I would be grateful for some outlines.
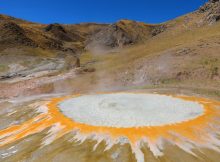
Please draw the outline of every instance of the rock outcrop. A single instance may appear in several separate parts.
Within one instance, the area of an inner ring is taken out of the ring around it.
[[[151,25],[139,22],[127,20],[122,20],[118,22],[117,23],[111,24],[105,27],[98,32],[93,34],[88,40],[87,43],[87,47],[85,48],[89,49],[98,47],[103,48],[107,48],[122,47],[128,45],[134,44],[140,42],[142,42],[164,31],[166,27],[159,25]]]
[[[208,24],[212,24],[220,20],[220,0],[209,0],[204,6],[200,7],[199,11],[200,13],[204,13],[204,22],[207,22]]]
[[[72,41],[70,34],[68,34],[64,28],[64,27],[59,24],[55,23],[56,24],[51,24],[45,27],[44,29],[46,32],[50,32],[57,38],[64,41],[68,41],[68,42]]]

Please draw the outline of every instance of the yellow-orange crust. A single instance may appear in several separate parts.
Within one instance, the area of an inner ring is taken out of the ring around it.
[[[157,141],[161,137],[171,140],[175,142],[180,142],[178,138],[169,132],[181,135],[183,137],[200,144],[203,144],[208,137],[208,133],[207,129],[215,129],[214,127],[210,127],[210,123],[214,123],[218,125],[216,118],[220,117],[218,107],[220,107],[220,102],[208,99],[200,98],[196,97],[180,96],[173,96],[173,97],[181,99],[188,101],[198,102],[199,104],[203,105],[204,109],[204,114],[192,120],[186,121],[179,123],[175,123],[170,125],[158,126],[145,127],[129,128],[119,128],[99,126],[93,126],[76,122],[68,118],[61,113],[58,106],[59,103],[67,99],[80,96],[81,95],[75,95],[71,96],[57,98],[53,98],[47,105],[49,111],[41,114],[34,118],[19,125],[12,126],[6,129],[0,131],[0,146],[8,144],[21,139],[29,135],[39,132],[56,124],[60,123],[60,131],[57,133],[56,138],[60,137],[67,133],[77,129],[82,134],[103,134],[107,135],[113,139],[117,139],[122,136],[127,137],[131,144],[134,144],[142,138],[146,138],[153,143]]]

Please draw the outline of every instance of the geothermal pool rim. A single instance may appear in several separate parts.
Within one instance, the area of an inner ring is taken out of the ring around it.
[[[75,122],[95,126],[101,126],[117,128],[146,127],[161,126],[180,123],[191,120],[203,115],[205,110],[201,104],[192,101],[188,101],[168,95],[155,94],[123,92],[116,93],[103,93],[88,95],[82,95],[71,97],[57,104],[57,106],[64,115]]]
[[[217,137],[220,127],[220,121],[215,119],[220,119],[220,102],[215,100],[189,96],[175,96],[167,95],[169,96],[187,101],[196,102],[202,105],[204,109],[204,113],[200,116],[191,120],[181,122],[167,125],[138,127],[122,128],[99,126],[94,126],[77,122],[67,117],[60,111],[59,104],[64,101],[72,98],[82,96],[81,94],[68,96],[65,97],[53,98],[43,104],[41,102],[37,109],[39,114],[31,119],[19,125],[14,125],[0,131],[0,146],[4,146],[11,143],[18,141],[26,137],[43,131],[49,128],[48,134],[42,141],[42,147],[48,145],[64,136],[65,135],[71,133],[73,141],[78,141],[81,145],[86,140],[93,140],[97,142],[94,146],[94,150],[103,140],[106,144],[105,150],[108,150],[118,143],[124,144],[125,140],[121,139],[125,137],[126,139],[126,143],[129,143],[134,154],[138,162],[144,162],[144,154],[142,151],[143,143],[147,145],[155,157],[163,156],[163,145],[161,145],[161,140],[165,139],[173,143],[188,153],[194,155],[192,149],[197,148],[208,148],[220,152],[220,141]],[[102,92],[97,94],[103,94]]]

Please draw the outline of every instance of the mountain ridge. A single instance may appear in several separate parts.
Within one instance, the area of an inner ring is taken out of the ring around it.
[[[39,48],[51,50],[66,51],[72,51],[72,53],[76,54],[89,49],[98,47],[96,48],[110,48],[121,47],[134,44],[143,42],[169,29],[169,25],[174,21],[179,19],[179,18],[172,20],[159,24],[150,24],[129,20],[124,19],[112,24],[83,23],[79,24],[60,24],[56,23],[52,24],[42,24],[30,22],[20,19],[14,18],[10,16],[0,15],[0,27],[1,33],[0,35],[5,43],[6,47],[11,46],[29,46],[32,48]],[[220,9],[219,0],[210,0],[202,6],[196,11],[192,13],[192,17],[197,14],[201,17],[196,24],[200,21],[200,25],[208,24],[212,24],[216,22],[220,19]],[[16,38],[20,35],[20,40],[13,41],[12,37]],[[192,22],[184,22],[188,24],[193,23],[195,24],[194,20],[189,20]],[[4,48],[2,44],[1,48]]]
[[[220,63],[219,56],[220,44],[219,40],[220,36],[220,22],[217,18],[220,5],[220,1],[209,1],[202,7],[195,11],[164,23],[155,25],[129,20],[122,20],[112,24],[103,24],[87,23],[70,25],[62,24],[38,24],[25,22],[8,17],[0,21],[0,54],[0,82],[4,82],[0,86],[3,91],[0,95],[0,97],[14,96],[21,95],[27,91],[31,94],[39,93],[38,88],[41,87],[43,92],[52,92],[59,89],[70,91],[73,90],[87,91],[92,90],[114,89],[118,87],[133,87],[148,86],[146,87],[173,86],[191,87],[197,90],[199,88],[212,91],[212,94],[220,94],[217,90],[220,84]],[[58,87],[62,82],[70,86]],[[31,85],[31,89],[26,89],[26,84]]]

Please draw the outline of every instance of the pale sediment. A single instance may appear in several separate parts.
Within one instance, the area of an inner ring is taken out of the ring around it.
[[[81,96],[66,100],[60,103],[59,106],[63,114],[77,122],[95,126],[121,127],[125,128],[132,127],[155,126],[178,123],[192,119],[193,119],[203,114],[203,106],[195,102],[187,101],[169,96],[153,94],[142,94],[120,93],[114,94],[105,94],[89,95]]]

